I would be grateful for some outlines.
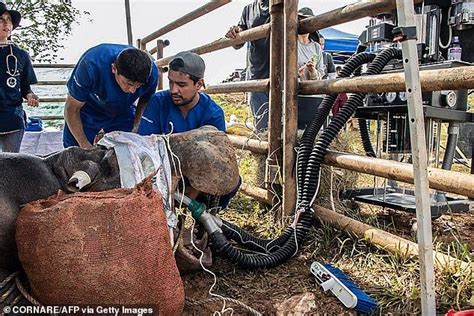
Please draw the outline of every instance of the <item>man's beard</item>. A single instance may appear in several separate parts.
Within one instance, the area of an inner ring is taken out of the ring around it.
[[[193,98],[187,99],[185,99],[181,98],[181,101],[178,103],[175,102],[173,98],[172,97],[172,100],[173,104],[174,104],[179,107],[188,105],[189,104],[193,101],[194,97]],[[173,95],[171,96],[173,97]]]

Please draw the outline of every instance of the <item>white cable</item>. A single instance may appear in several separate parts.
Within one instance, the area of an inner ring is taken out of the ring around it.
[[[223,303],[221,311],[216,311],[212,314],[221,316],[225,314],[227,312],[231,312],[231,316],[233,313],[233,309],[229,307],[230,308],[226,308],[226,300],[227,298],[221,295],[212,292],[217,283],[217,278],[216,274],[209,269],[205,267],[202,260],[204,256],[204,252],[195,245],[194,240],[194,228],[196,223],[195,219],[191,216],[192,221],[191,230],[191,243],[194,249],[198,251],[200,253],[199,260],[202,269],[213,277],[213,283],[209,289],[208,292],[209,295],[217,298],[222,299]],[[188,214],[187,217],[189,216]]]
[[[315,193],[311,201],[310,206],[312,206],[314,204],[319,191],[321,180],[321,169],[322,171],[321,165],[319,171],[319,172],[317,185]]]
[[[224,223],[222,225],[228,229],[228,230],[232,231],[239,236],[240,241],[239,243],[243,245],[248,244],[252,244],[257,246],[258,248],[266,250],[265,251],[265,253],[257,252],[260,254],[264,255],[269,254],[269,250],[266,247],[264,248],[260,245],[250,240],[248,241],[244,241],[242,236],[240,233],[240,232],[229,226]],[[267,245],[271,243],[271,242],[276,239],[272,239]]]
[[[441,36],[439,39],[439,46],[443,49],[444,49],[448,48],[451,43],[452,39],[452,28],[449,24],[449,20],[451,13],[451,11],[452,7],[450,6],[448,10],[446,23],[448,27],[448,40],[446,45],[443,45],[441,41]],[[441,22],[442,20],[442,11],[441,13]]]
[[[333,170],[333,166],[331,166],[330,169],[330,199],[331,207],[334,213],[335,212],[336,212],[334,200],[333,191],[333,174],[334,176]]]
[[[165,141],[166,146],[168,150],[172,157],[171,162],[172,160],[173,167],[175,171],[180,178],[179,181],[182,181],[183,185],[182,192],[183,193],[179,192],[179,185],[176,189],[184,198],[185,187],[185,183],[184,178],[181,167],[181,163],[179,157],[172,151],[169,138],[172,133],[173,133],[174,127],[173,123],[170,120],[169,124],[171,125],[171,130],[169,134],[166,134],[162,135],[162,136]],[[179,208],[182,208],[183,204],[183,197],[179,202]],[[176,164],[174,159],[176,159],[177,165],[176,167]]]

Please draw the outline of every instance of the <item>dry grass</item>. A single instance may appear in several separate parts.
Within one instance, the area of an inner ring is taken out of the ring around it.
[[[352,235],[322,223],[317,223],[310,232],[305,244],[301,246],[297,256],[286,263],[274,269],[254,271],[244,271],[218,258],[213,267],[218,276],[216,293],[241,300],[252,307],[269,314],[274,314],[276,305],[285,299],[306,292],[313,292],[316,296],[316,307],[312,312],[325,312],[331,314],[340,314],[348,311],[332,297],[322,293],[309,272],[309,267],[312,261],[328,262],[340,268],[348,275],[366,292],[374,296],[379,302],[379,314],[420,314],[419,265],[417,261],[410,260],[391,254]],[[368,205],[360,205],[338,201],[337,192],[343,188],[372,185],[374,177],[341,170],[332,170],[324,166],[319,203],[330,207],[329,193],[332,189],[337,211],[355,219],[415,241],[415,235],[411,230],[411,221],[415,215]],[[433,222],[435,248],[456,258],[468,262],[473,262],[474,246],[473,236],[474,230],[474,212],[466,214],[446,214]],[[474,281],[471,273],[447,270],[436,270],[436,295],[438,312],[444,313],[451,308],[458,310],[474,308]],[[284,228],[274,219],[274,215],[266,208],[239,194],[231,203],[231,209],[224,213],[223,217],[262,237],[276,237]],[[199,273],[185,278],[187,291],[190,296],[205,297],[212,281],[206,273]],[[360,153],[362,150],[357,132],[350,131],[340,135],[332,147],[336,150]],[[245,181],[257,184],[255,168],[257,160],[247,152],[239,152],[240,169]],[[238,115],[244,115],[244,102],[237,102]],[[229,101],[225,113],[232,113],[233,106]],[[455,169],[464,172],[468,171],[456,165]],[[218,305],[212,305],[211,310],[220,309]],[[470,102],[474,105],[474,99],[471,95]],[[332,186],[330,182],[332,172],[333,177]]]

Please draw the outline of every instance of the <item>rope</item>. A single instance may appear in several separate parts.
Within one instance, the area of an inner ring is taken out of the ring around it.
[[[14,292],[15,288],[15,284],[12,284],[8,289],[0,298],[0,302],[6,302],[7,298]]]
[[[32,304],[36,306],[42,306],[36,299],[31,296],[23,286],[18,276],[15,278],[15,282],[18,289],[23,296]]]
[[[20,302],[23,297],[29,301],[32,304],[36,306],[42,306],[32,295],[30,295],[21,282],[19,276],[19,272],[14,272],[7,277],[2,281],[0,283],[0,290],[7,287],[10,282],[14,280],[14,282],[9,286],[7,291],[0,296],[0,303],[4,303],[10,295],[15,292],[15,286],[17,290],[18,289],[21,295],[17,295],[14,299],[10,304],[14,306]]]
[[[19,274],[19,272],[15,272],[11,274],[1,282],[0,283],[0,290],[4,287],[13,279]]]
[[[192,307],[193,306],[199,306],[206,305],[209,303],[216,303],[222,300],[222,298],[211,298],[205,299],[198,301],[190,298],[186,298],[186,306]],[[256,310],[235,299],[229,298],[223,298],[230,303],[236,304],[237,305],[243,308],[247,311],[252,315],[254,315],[261,316],[262,314]]]

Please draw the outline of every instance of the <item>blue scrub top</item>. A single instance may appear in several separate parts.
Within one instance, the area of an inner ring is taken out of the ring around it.
[[[184,118],[176,105],[172,101],[170,90],[158,92],[151,97],[142,117],[138,131],[139,135],[162,134],[167,134],[171,132],[176,133],[183,132],[198,128],[205,125],[211,125],[222,131],[225,131],[225,123],[224,112],[220,106],[212,100],[210,96],[200,92],[200,97],[199,101],[188,113],[186,118]],[[173,122],[173,131],[170,123],[168,122]]]
[[[25,115],[22,106],[23,99],[30,90],[30,85],[37,83],[37,79],[33,69],[29,55],[26,51],[13,44],[4,47],[0,47],[0,133],[9,132],[25,128]],[[8,58],[8,68],[7,66],[7,57],[11,52],[10,47],[12,48],[13,54],[16,58],[17,62],[15,62],[15,58],[11,57]],[[17,71],[14,75],[15,80],[9,79],[13,77],[7,74],[9,68],[12,75],[16,67]],[[16,84],[12,87],[7,85],[7,81]]]
[[[73,71],[67,85],[70,95],[79,101],[85,102],[80,112],[84,127],[95,128],[102,128],[113,122],[117,123],[120,120],[129,121],[133,118],[135,111],[135,103],[139,97],[149,98],[156,90],[158,79],[158,71],[157,67],[153,62],[151,73],[146,84],[137,89],[134,94],[123,92],[117,82],[111,68],[121,50],[132,46],[116,44],[101,44],[86,51],[82,56]]]

